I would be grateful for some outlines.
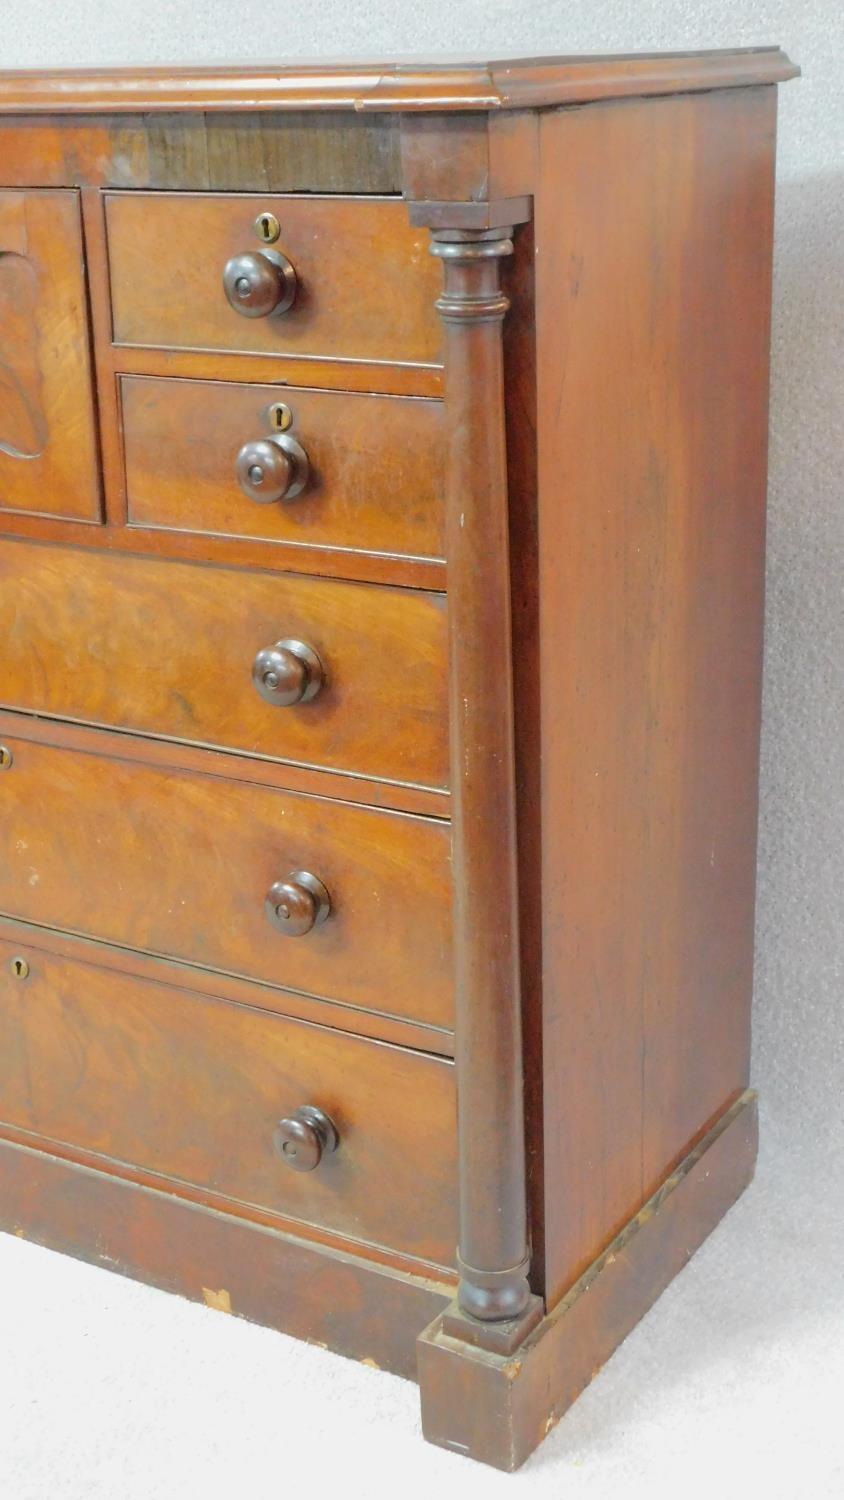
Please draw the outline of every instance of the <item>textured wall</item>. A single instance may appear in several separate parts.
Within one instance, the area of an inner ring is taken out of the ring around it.
[[[768,1161],[774,1149],[795,1152],[798,1170],[834,1171],[835,1147],[844,1133],[844,1032],[842,998],[844,907],[844,480],[844,315],[844,196],[841,183],[844,166],[844,12],[838,0],[608,0],[602,6],[508,0],[375,0],[363,5],[327,0],[291,10],[273,0],[176,0],[144,5],[142,0],[32,0],[26,5],[0,3],[0,67],[144,61],[183,61],[470,51],[494,54],[685,48],[780,43],[803,67],[804,77],[781,90],[771,452],[769,577],[758,923],[755,1079],[764,1093]]]

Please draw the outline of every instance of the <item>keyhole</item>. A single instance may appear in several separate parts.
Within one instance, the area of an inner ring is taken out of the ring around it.
[[[23,957],[16,957],[12,959],[10,966],[12,974],[19,979],[26,979],[30,972],[29,964]]]
[[[277,402],[270,405],[266,411],[266,418],[271,429],[280,432],[288,431],[293,421],[293,414],[291,408],[283,402]]]
[[[274,243],[280,236],[280,227],[278,219],[272,213],[264,212],[256,218],[254,227],[257,235],[265,244]]]

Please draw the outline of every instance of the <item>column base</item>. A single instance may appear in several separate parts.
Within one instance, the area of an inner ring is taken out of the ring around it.
[[[552,1311],[543,1317],[518,1347],[497,1352],[476,1346],[458,1330],[467,1320],[450,1306],[418,1337],[417,1350],[424,1435],[429,1441],[505,1471],[515,1470],[524,1462],[713,1229],[753,1176],[758,1137],[756,1093],[747,1090],[709,1131]]]

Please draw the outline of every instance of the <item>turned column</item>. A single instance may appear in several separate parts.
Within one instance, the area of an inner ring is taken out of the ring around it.
[[[509,1351],[541,1316],[541,1303],[529,1289],[519,961],[508,504],[501,326],[509,304],[500,284],[500,262],[513,251],[510,227],[484,230],[436,230],[430,249],[444,264],[444,291],[436,304],[445,328],[445,397],[448,444],[446,485],[451,762],[456,960],[456,1047],[460,1176],[459,1285],[457,1304],[445,1316],[444,1331],[485,1347]]]

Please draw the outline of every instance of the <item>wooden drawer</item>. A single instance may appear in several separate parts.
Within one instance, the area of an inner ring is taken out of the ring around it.
[[[132,524],[182,531],[379,553],[441,558],[444,552],[442,404],[437,400],[369,395],[217,382],[123,377],[121,388],[129,519]],[[304,490],[293,499],[258,504],[239,487],[235,462],[242,447],[275,431],[267,409],[282,399],[293,415],[289,433],[306,452],[310,472]]]
[[[0,540],[0,704],[91,724],[125,729],[400,782],[439,787],[447,785],[448,739],[444,597],[421,592],[268,573],[257,573],[37,545]],[[257,653],[283,639],[298,639],[313,648],[325,668],[325,685],[312,700],[281,708],[264,700],[253,685],[252,668]]]
[[[207,775],[154,769],[139,762],[62,749],[5,737],[14,763],[0,774],[0,910],[10,916],[379,1011],[446,1027],[452,1024],[452,987],[449,825],[438,820],[376,810]],[[301,937],[284,936],[270,924],[263,906],[272,884],[302,870],[314,873],[329,890],[333,910],[328,920]]]
[[[446,1061],[111,972],[2,942],[0,946],[0,1122],[200,1188],[214,1194],[449,1266],[456,1242],[454,1069]],[[308,1104],[320,1107],[336,1125],[340,1144],[310,1172],[292,1171],[273,1150],[276,1122]],[[28,978],[16,978],[14,959],[21,955],[29,966]]]
[[[122,344],[409,363],[438,363],[441,336],[434,306],[442,276],[428,252],[428,230],[410,227],[406,205],[399,198],[133,193],[108,193],[105,202],[112,298],[113,338]],[[294,266],[299,286],[291,310],[269,317],[245,317],[230,307],[222,286],[223,269],[232,257],[268,249],[282,253]],[[276,215],[282,230],[275,245],[264,246],[255,231],[256,219],[266,211]]]
[[[75,191],[26,191],[0,191],[0,510],[94,522],[100,520],[100,491],[93,413],[93,397],[79,199]]]

